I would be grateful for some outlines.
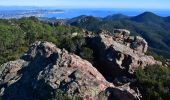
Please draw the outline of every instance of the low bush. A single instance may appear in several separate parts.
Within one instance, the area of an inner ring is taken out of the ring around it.
[[[170,100],[170,69],[168,68],[157,65],[153,65],[155,66],[147,66],[144,70],[140,68],[136,71],[136,76],[138,80],[138,84],[139,88],[142,92],[144,99],[145,100]]]

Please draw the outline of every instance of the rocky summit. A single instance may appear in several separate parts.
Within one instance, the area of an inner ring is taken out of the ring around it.
[[[60,49],[52,43],[48,42],[42,42],[38,41],[32,44],[27,52],[19,59],[15,61],[11,61],[4,64],[0,66],[0,96],[5,100],[57,100],[60,98],[56,97],[57,91],[62,91],[62,93],[66,93],[70,96],[74,96],[79,97],[85,100],[133,100],[142,98],[141,97],[140,93],[136,87],[130,88],[131,81],[128,81],[123,84],[118,86],[114,84],[114,81],[120,77],[125,79],[131,75],[133,75],[134,71],[139,67],[144,67],[147,65],[161,64],[151,56],[144,55],[148,47],[147,42],[143,38],[139,37],[131,37],[129,30],[122,30],[121,29],[113,31],[118,34],[113,35],[109,35],[105,33],[101,33],[95,36],[88,35],[86,38],[93,50],[94,48],[95,54],[96,64],[92,65],[91,63],[72,53],[70,53],[64,49]]]
[[[112,84],[106,81],[104,77],[98,72],[96,68],[91,65],[88,61],[81,59],[78,55],[68,53],[65,49],[62,50],[58,48],[53,44],[48,42],[36,42],[31,45],[27,53],[22,56],[21,59],[15,61],[11,61],[0,66],[0,94],[4,100],[44,100],[51,99],[57,90],[60,90],[67,93],[71,95],[76,95],[80,97],[84,98],[88,100],[92,99],[96,99],[96,100],[100,99],[99,97],[107,98],[116,98],[120,99],[121,97],[129,99],[136,98],[137,94],[131,89],[127,89],[123,87],[116,87]]]

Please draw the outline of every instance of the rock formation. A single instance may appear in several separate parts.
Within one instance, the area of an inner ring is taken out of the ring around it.
[[[166,64],[165,65],[166,67],[170,67],[170,59],[166,59]]]
[[[117,38],[126,38],[130,35],[130,31],[125,29],[115,29],[114,32],[114,36]]]
[[[138,36],[136,36],[132,42],[130,46],[131,48],[136,50],[137,51],[144,53],[146,53],[148,48],[148,44],[142,37]]]
[[[148,48],[148,44],[142,37],[138,36],[130,36],[130,31],[129,31],[125,29],[115,29],[113,35],[114,33],[113,39],[117,42],[125,45],[131,48],[136,50],[137,51],[141,52],[146,53],[146,52]]]
[[[99,70],[103,70],[102,71],[107,77],[112,78],[123,76],[127,76],[129,74],[133,74],[135,70],[139,67],[143,67],[147,65],[152,65],[160,63],[156,61],[152,56],[148,56],[143,53],[147,51],[147,43],[143,38],[137,37],[131,42],[124,42],[127,39],[129,39],[129,36],[128,38],[129,32],[117,30],[122,34],[127,34],[127,35],[117,35],[122,37],[119,37],[111,35],[103,34],[103,33],[98,35],[98,36],[92,38],[90,43],[93,49],[96,50],[95,53],[98,62],[99,68],[100,66]],[[130,48],[130,45],[134,45],[136,43],[140,45],[132,48]],[[130,43],[128,47],[126,44],[126,43]],[[117,40],[117,39],[121,39],[122,40]],[[123,42],[119,42],[122,41],[124,41]],[[141,48],[140,46],[141,43]]]
[[[20,60],[12,61],[8,62],[0,66],[0,96],[5,100],[47,100],[47,99],[51,100],[55,94],[56,90],[60,90],[67,93],[71,95],[76,95],[82,97],[87,100],[95,99],[97,100],[101,99],[101,100],[106,100],[109,98],[114,98],[120,100],[132,100],[138,97],[138,94],[135,93],[135,91],[126,87],[116,87],[112,84],[106,81],[104,77],[87,61],[82,59],[78,55],[68,53],[66,50],[62,50],[58,48],[53,44],[48,42],[35,42],[30,48],[27,53],[22,56]],[[108,55],[108,59],[113,59],[111,55]],[[100,97],[105,97],[105,99],[102,99]]]

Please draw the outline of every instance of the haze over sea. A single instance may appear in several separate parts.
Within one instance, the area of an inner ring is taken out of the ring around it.
[[[26,7],[22,6],[24,7],[0,7],[0,15],[2,19],[2,16],[9,16],[6,18],[19,18],[15,16],[19,15],[20,17],[24,17],[28,15],[32,15],[38,17],[55,18],[60,19],[71,18],[76,17],[81,15],[85,15],[99,17],[103,17],[114,14],[123,14],[129,16],[135,16],[147,11],[152,12],[160,16],[165,16],[163,17],[170,16],[170,10],[166,9],[138,9],[122,8],[91,8],[87,9],[83,8],[75,8],[77,9],[69,8],[71,9],[66,8],[62,8],[42,7],[43,8],[35,7]]]
[[[170,16],[170,10],[158,10],[154,9],[146,10],[142,9],[144,10],[140,9],[122,9],[118,8],[106,9],[96,9],[92,8],[94,9],[66,9],[62,10],[65,11],[61,13],[45,14],[44,17],[53,18],[51,17],[62,18],[71,18],[76,17],[82,15],[94,16],[99,17],[103,17],[114,14],[123,14],[129,16],[135,16],[147,11],[152,12],[160,16],[162,16],[167,17],[165,16]]]

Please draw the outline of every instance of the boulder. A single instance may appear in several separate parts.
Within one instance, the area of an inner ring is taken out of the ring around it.
[[[146,53],[146,52],[148,48],[148,43],[145,41],[146,40],[139,36],[130,36],[130,31],[129,31],[125,29],[115,29],[113,35],[114,33],[113,37],[114,41],[118,42],[119,43],[123,44],[130,47],[131,48],[136,50],[137,51],[144,53]]]
[[[137,51],[141,52],[146,53],[148,48],[148,44],[145,40],[144,38],[143,40],[143,38],[139,36],[135,36],[134,40],[131,44],[131,48],[136,50]]]
[[[166,59],[166,61],[165,66],[170,67],[170,59]]]
[[[114,32],[114,36],[117,38],[126,38],[130,35],[130,31],[125,29],[114,29],[113,32]]]

